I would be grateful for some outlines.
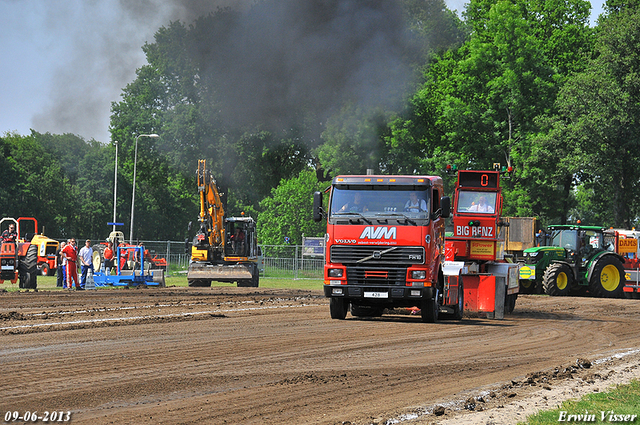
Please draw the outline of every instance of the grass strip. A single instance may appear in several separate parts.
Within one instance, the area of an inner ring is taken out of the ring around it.
[[[613,424],[640,424],[640,381],[634,379],[628,384],[619,384],[605,392],[589,394],[578,400],[568,400],[562,403],[557,409],[540,412],[527,418],[526,422],[519,423],[525,425],[539,425],[565,423]]]

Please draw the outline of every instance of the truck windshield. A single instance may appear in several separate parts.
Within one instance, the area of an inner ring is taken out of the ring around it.
[[[495,212],[497,193],[495,192],[460,191],[458,196],[457,211],[459,213],[473,212],[491,214]]]
[[[403,187],[395,187],[383,186],[379,187],[365,186],[361,188],[350,187],[347,189],[334,187],[332,191],[330,210],[331,216],[356,215],[367,217],[394,216],[403,216],[413,219],[429,219],[430,201],[428,190],[415,190],[413,186]]]

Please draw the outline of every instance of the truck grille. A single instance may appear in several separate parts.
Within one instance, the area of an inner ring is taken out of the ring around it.
[[[369,267],[347,267],[347,281],[349,285],[406,285],[407,268],[391,268]]]
[[[333,263],[338,263],[346,265],[361,265],[365,266],[376,265],[401,265],[424,264],[425,260],[425,252],[423,247],[405,247],[371,246],[338,245],[332,245],[330,252],[330,261]]]

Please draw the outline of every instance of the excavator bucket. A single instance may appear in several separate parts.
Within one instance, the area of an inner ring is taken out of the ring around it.
[[[251,279],[252,277],[251,267],[247,265],[243,264],[226,265],[202,264],[192,263],[189,267],[187,278],[190,279],[206,279],[223,281],[228,280],[236,280]]]

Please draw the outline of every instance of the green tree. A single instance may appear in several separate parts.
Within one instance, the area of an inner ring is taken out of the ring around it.
[[[258,235],[259,243],[265,245],[280,245],[284,243],[285,236],[290,238],[291,244],[302,244],[302,235],[310,237],[322,236],[325,232],[325,222],[315,223],[312,218],[313,195],[314,191],[323,191],[326,187],[326,183],[318,182],[314,171],[308,169],[300,172],[298,176],[287,180],[283,179],[277,187],[273,189],[271,195],[263,200],[260,205],[262,211],[258,220]]]
[[[585,71],[574,75],[563,88],[558,100],[559,116],[554,125],[564,130],[558,134],[559,142],[570,147],[582,161],[573,167],[580,202],[575,211],[576,218],[591,217],[597,224],[630,228],[638,223],[640,188],[640,50],[640,2],[615,2],[609,3],[610,14],[600,20],[595,48],[595,56]]]
[[[558,91],[568,74],[584,65],[591,40],[591,32],[586,25],[588,13],[584,0],[565,1],[558,9],[523,0],[515,1],[471,0],[465,14],[468,24],[473,30],[466,43],[457,50],[438,55],[425,71],[423,84],[411,99],[407,111],[392,122],[386,139],[387,155],[394,168],[408,171],[429,166],[433,169],[442,168],[443,161],[458,156],[457,166],[468,168],[489,168],[496,162],[515,166],[518,171],[515,178],[505,181],[506,213],[537,214],[532,197],[538,191],[538,187],[530,187],[535,179],[530,178],[528,161],[532,158],[534,136],[540,132],[540,119],[553,112]],[[554,164],[547,164],[543,172],[551,171]],[[409,158],[402,157],[402,151],[412,152]]]
[[[7,168],[3,167],[3,188],[0,193],[3,196],[0,217],[33,217],[37,219],[41,230],[43,226],[49,235],[54,237],[59,235],[60,225],[66,221],[65,213],[59,214],[70,201],[68,195],[69,187],[59,163],[38,143],[37,132],[29,136],[23,136],[13,133],[5,135],[1,144],[3,155],[2,161]]]

